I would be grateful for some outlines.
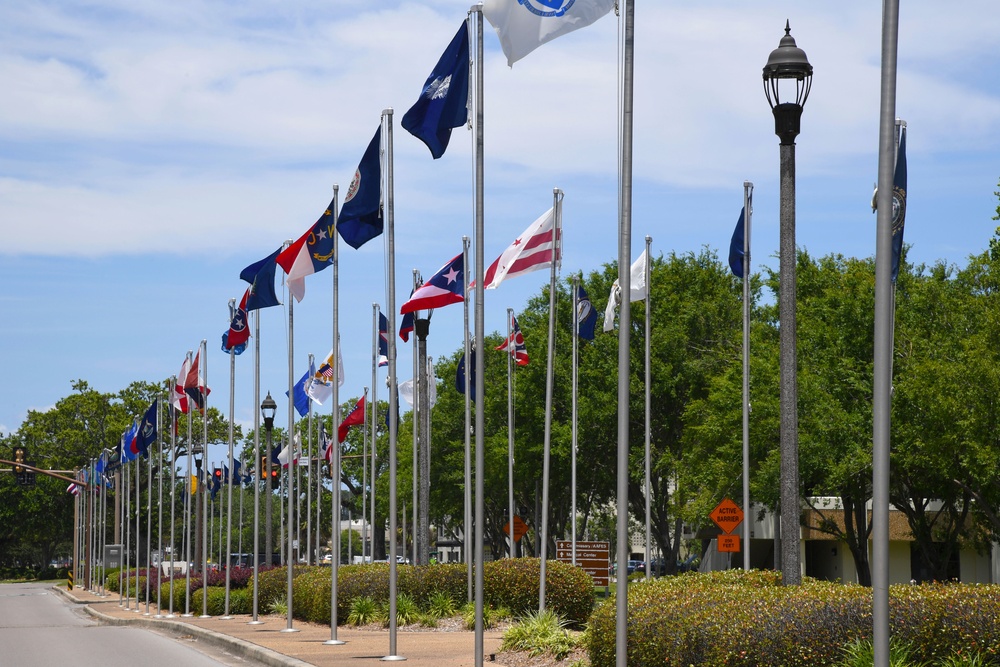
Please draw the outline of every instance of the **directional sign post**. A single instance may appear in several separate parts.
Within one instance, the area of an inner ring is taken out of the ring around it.
[[[610,582],[609,570],[610,560],[610,543],[605,541],[576,541],[576,565],[592,577],[595,586],[608,586]],[[572,563],[572,541],[561,540],[556,542],[556,559],[561,562]]]

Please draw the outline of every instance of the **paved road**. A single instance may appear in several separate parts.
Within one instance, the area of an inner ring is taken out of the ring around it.
[[[71,606],[53,590],[51,583],[43,584],[0,584],[0,665],[7,667],[51,667],[60,665],[78,667],[106,667],[126,664],[130,667],[216,667],[220,665],[245,665],[249,663],[227,655],[221,650],[199,645],[199,649],[209,649],[215,656],[206,655],[187,643],[183,636],[175,637],[141,628],[98,625],[80,606]]]

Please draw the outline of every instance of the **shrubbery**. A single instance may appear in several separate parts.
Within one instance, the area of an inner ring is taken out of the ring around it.
[[[871,640],[872,608],[871,588],[808,580],[800,586],[782,587],[778,572],[733,570],[706,574],[689,574],[629,586],[628,635],[628,665],[638,667],[649,665],[784,667],[839,664],[845,646],[855,639]],[[1000,625],[995,624],[1000,612],[1000,587],[957,584],[893,586],[890,590],[890,623],[893,639],[909,645],[914,662],[932,662],[960,652],[977,654],[1000,665]],[[615,601],[613,596],[592,614],[588,635],[588,650],[593,667],[615,665]]]

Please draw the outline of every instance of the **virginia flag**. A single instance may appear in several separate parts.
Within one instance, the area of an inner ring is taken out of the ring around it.
[[[379,312],[378,352],[378,367],[388,366],[388,321],[384,314]]]
[[[464,268],[463,254],[459,254],[440,269],[427,281],[413,293],[407,301],[403,303],[400,310],[401,314],[411,313],[418,310],[424,310],[436,308],[464,301],[464,282],[461,278]]]
[[[279,248],[270,255],[248,266],[241,271],[240,278],[250,284],[250,294],[247,299],[246,308],[248,312],[257,309],[280,305],[274,286],[276,265],[276,259],[283,249]]]
[[[509,66],[541,45],[555,38],[591,24],[606,14],[614,7],[616,0],[485,0],[483,4],[483,14],[497,32]]]
[[[363,425],[365,421],[365,398],[363,395],[357,402],[354,408],[348,414],[341,423],[338,428],[338,442],[343,443],[351,426]]]
[[[580,338],[587,340],[593,340],[595,336],[595,332],[597,313],[592,304],[587,293],[582,285],[578,285],[578,308],[577,312],[578,334]]]
[[[383,230],[383,221],[381,203],[381,174],[380,163],[381,129],[380,125],[364,154],[346,194],[345,200],[340,213],[337,228],[341,236],[347,244],[356,249],[368,241],[382,234]]]
[[[529,360],[523,336],[516,319],[512,313],[511,318],[511,334],[503,343],[494,349],[509,352],[518,366],[528,366]]]
[[[526,229],[487,269],[484,276],[484,289],[495,289],[504,279],[550,267],[553,260],[555,243],[553,237],[554,210],[550,209]],[[559,240],[562,234],[557,230],[555,241]],[[559,254],[557,250],[555,255],[558,260]]]
[[[234,354],[238,355],[245,351],[250,334],[248,324],[248,316],[246,308],[251,288],[248,288],[244,294],[239,304],[235,309],[232,316],[229,330],[222,335],[222,350],[228,353],[231,349]]]
[[[731,270],[736,277],[744,278],[744,250],[745,228],[745,207],[741,211],[737,224],[732,235],[728,259]],[[750,197],[751,209],[752,207],[752,194]]]
[[[277,255],[276,261],[288,275],[288,286],[290,292],[299,303],[304,296],[304,277],[321,271],[332,264],[335,258],[333,200],[313,226],[287,248]]]
[[[645,299],[647,289],[645,275],[648,258],[646,250],[630,267],[630,303]],[[604,316],[604,332],[613,331],[614,325],[615,310],[621,301],[621,290],[617,278],[613,284]]]
[[[419,100],[403,115],[401,126],[426,144],[430,150],[434,159],[441,158],[449,143],[452,128],[463,126],[468,118],[469,71],[470,67],[468,25],[464,22],[424,84]]]

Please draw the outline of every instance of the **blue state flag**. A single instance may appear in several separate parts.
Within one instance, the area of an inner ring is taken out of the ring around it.
[[[308,393],[309,388],[313,381],[316,375],[315,363],[311,363],[307,371],[293,387],[293,395],[292,395],[294,407],[302,418],[308,414],[311,400]],[[288,393],[286,390],[286,397]]]
[[[245,308],[248,312],[257,309],[280,305],[274,286],[275,282],[276,258],[283,248],[279,248],[270,255],[248,266],[241,271],[240,278],[251,285]]]
[[[597,317],[597,312],[594,308],[585,289],[580,285],[578,285],[578,309],[577,313],[578,331],[579,337],[586,340],[594,340]]]
[[[907,170],[905,150],[906,127],[902,126],[900,130],[900,136],[896,159],[893,187],[892,230],[892,259],[891,280],[895,284],[899,271],[903,241],[903,236],[906,208]]]
[[[418,101],[403,115],[401,126],[426,144],[430,150],[434,159],[441,158],[448,145],[452,129],[464,125],[468,119],[469,73],[470,68],[468,24],[464,21],[425,83]]]
[[[134,420],[122,437],[119,449],[121,462],[126,462],[134,460],[137,456],[137,451],[133,451],[132,446],[135,441],[138,428],[138,422]]]
[[[744,278],[744,259],[745,217],[745,207],[741,212],[731,240],[728,260],[731,270],[736,277]],[[752,194],[750,200],[752,208]]]
[[[158,399],[154,399],[144,416],[137,432],[136,439],[136,447],[139,453],[145,458],[149,457],[148,450],[158,437],[157,421],[158,403]]]
[[[476,374],[475,370],[476,360],[476,352],[474,344],[470,349],[470,356],[469,361],[471,365],[468,372],[469,378],[470,398],[474,404],[476,401]],[[459,361],[457,368],[455,385],[458,392],[463,395],[465,394],[466,370],[467,366],[466,361],[466,356],[463,354]]]
[[[353,248],[358,249],[365,243],[383,233],[383,220],[381,202],[381,174],[380,163],[381,129],[380,125],[365,152],[348,189],[337,223],[337,229],[344,241]]]

